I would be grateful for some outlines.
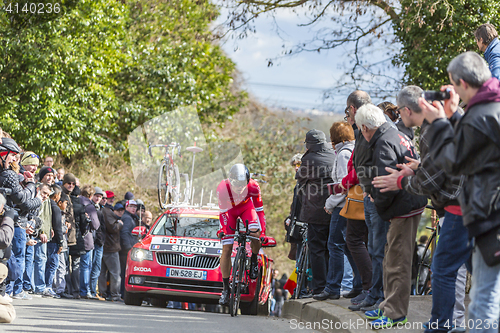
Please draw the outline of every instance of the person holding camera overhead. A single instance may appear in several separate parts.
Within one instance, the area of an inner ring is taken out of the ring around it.
[[[22,276],[25,267],[26,233],[33,232],[32,228],[27,227],[27,217],[30,212],[35,211],[42,204],[42,200],[36,196],[36,191],[33,177],[24,179],[25,187],[23,188],[19,182],[22,180],[18,174],[20,168],[16,160],[20,152],[20,148],[13,139],[3,137],[0,146],[0,187],[10,189],[11,193],[6,199],[6,205],[16,210],[14,237],[12,243],[12,255],[8,263],[9,271],[6,292],[15,296],[23,294],[22,283]]]

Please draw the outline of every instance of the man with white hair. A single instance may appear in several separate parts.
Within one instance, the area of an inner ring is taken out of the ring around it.
[[[427,203],[427,198],[423,196],[416,196],[402,190],[383,192],[376,188],[372,188],[371,193],[377,212],[382,219],[391,222],[387,235],[386,253],[383,262],[384,293],[385,299],[376,310],[364,312],[368,319],[376,319],[371,323],[373,328],[388,328],[399,323],[406,324],[411,286],[411,268],[417,229],[421,215]],[[371,103],[361,107],[357,112],[355,118],[356,122],[373,153],[372,162],[371,177],[389,174],[388,169],[396,169],[398,164],[406,163],[406,156],[417,160],[419,157],[411,141],[407,136],[391,126],[387,121],[381,109]]]

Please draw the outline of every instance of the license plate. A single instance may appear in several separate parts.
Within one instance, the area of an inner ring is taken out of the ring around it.
[[[166,277],[179,278],[193,279],[206,280],[207,278],[207,272],[205,271],[191,270],[183,269],[167,268],[166,273]]]

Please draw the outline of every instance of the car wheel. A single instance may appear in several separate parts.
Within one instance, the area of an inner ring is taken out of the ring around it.
[[[131,305],[138,306],[142,305],[142,297],[139,296],[129,292],[125,291],[124,298],[124,303],[127,305]]]
[[[161,297],[159,298],[151,298],[151,303],[153,307],[164,308],[167,306],[167,300],[165,298]]]

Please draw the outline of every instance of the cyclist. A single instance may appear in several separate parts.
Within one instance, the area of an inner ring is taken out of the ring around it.
[[[244,221],[248,221],[248,227],[251,232],[250,235],[258,238],[265,233],[266,222],[263,207],[260,188],[257,182],[250,178],[250,173],[246,166],[242,164],[235,164],[230,168],[228,179],[221,181],[217,188],[217,192],[220,212],[219,217],[221,228],[217,234],[221,241],[223,246],[220,263],[223,280],[223,291],[219,302],[222,306],[229,304],[229,278],[231,270],[231,257],[234,239],[233,237],[227,237],[228,234],[234,234],[234,229],[237,229],[237,221],[238,217]],[[250,273],[250,278],[255,280],[258,276],[258,265],[257,258],[261,245],[259,241],[252,239],[251,244],[252,251]]]

